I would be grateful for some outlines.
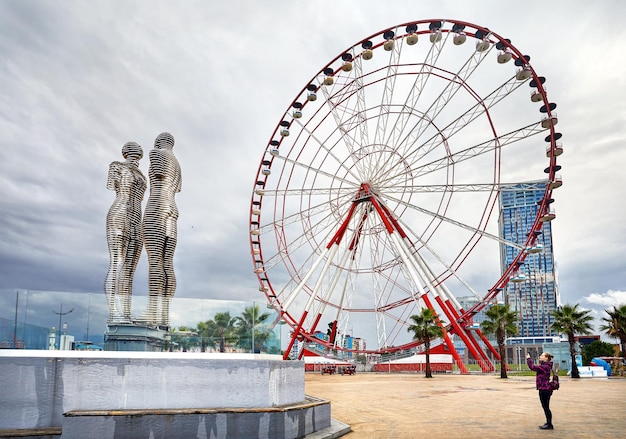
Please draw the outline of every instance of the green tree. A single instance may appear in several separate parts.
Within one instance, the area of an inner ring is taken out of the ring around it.
[[[583,364],[588,365],[593,358],[596,357],[610,356],[610,357],[614,356],[614,348],[612,344],[602,341],[596,340],[582,348],[582,354]]]
[[[425,349],[426,363],[425,378],[432,378],[432,374],[430,362],[430,345],[432,339],[443,336],[443,326],[444,322],[440,320],[432,309],[428,308],[423,308],[420,314],[410,316],[410,320],[414,323],[408,327],[407,331],[413,333],[413,339],[423,342]]]
[[[206,347],[208,346],[215,347],[215,341],[212,339],[210,331],[209,332],[210,321],[203,322],[198,322],[196,327],[196,331],[200,339],[199,342],[201,352],[206,352]]]
[[[495,335],[499,349],[501,378],[508,378],[507,369],[505,342],[507,335],[514,335],[518,333],[517,320],[518,322],[517,314],[511,310],[508,304],[493,304],[485,313],[486,319],[481,324],[481,328],[484,333]]]
[[[234,334],[236,318],[231,317],[230,312],[224,312],[216,313],[213,319],[206,322],[208,327],[207,331],[208,333],[208,342],[219,343],[219,352],[225,352],[226,340],[231,338]]]
[[[189,349],[197,344],[196,335],[196,329],[185,326],[179,326],[175,331],[171,331],[172,342],[175,342],[180,348],[183,352],[187,352]]]
[[[608,317],[601,319],[606,323],[601,325],[600,329],[605,332],[608,336],[619,339],[620,343],[621,356],[626,356],[626,304],[621,304],[623,305],[613,307],[613,310],[605,310],[608,316]]]
[[[578,304],[573,306],[566,304],[551,313],[554,318],[553,329],[562,334],[566,334],[569,341],[571,361],[571,378],[581,378],[576,363],[575,334],[588,335],[593,331],[590,323],[593,319],[588,310],[578,310]]]
[[[238,338],[240,347],[244,349],[251,348],[253,353],[260,352],[260,348],[270,336],[272,332],[266,322],[270,315],[268,312],[261,313],[257,304],[245,308],[240,316],[235,317],[235,326],[236,334]]]

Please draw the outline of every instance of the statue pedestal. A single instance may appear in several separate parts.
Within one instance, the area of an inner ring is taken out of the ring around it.
[[[168,332],[167,328],[154,326],[148,324],[136,323],[110,323],[104,339],[104,351],[129,351],[152,352],[162,352],[166,345]]]
[[[164,437],[195,438],[221,438],[234,437],[280,439],[298,438],[331,427],[330,405],[328,401],[304,396],[304,364],[300,361],[284,361],[278,355],[139,352],[1,350],[0,355],[0,408],[0,431],[11,429],[53,429],[62,431],[60,439],[82,439],[88,431],[90,436],[104,439]]]

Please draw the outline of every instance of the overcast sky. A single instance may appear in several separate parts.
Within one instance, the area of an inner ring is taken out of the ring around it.
[[[121,159],[121,146],[135,140],[148,152],[160,131],[172,132],[183,175],[182,191],[177,195],[179,238],[175,262],[178,284],[176,297],[263,301],[250,259],[248,213],[255,176],[269,137],[288,106],[310,78],[339,53],[369,35],[402,22],[432,18],[452,18],[480,25],[512,40],[516,47],[531,56],[534,69],[549,80],[548,97],[558,104],[559,127],[566,153],[559,160],[565,185],[555,193],[554,249],[558,265],[561,299],[599,314],[609,306],[626,303],[625,174],[626,106],[626,27],[626,3],[620,0],[591,2],[584,0],[505,2],[500,0],[419,2],[412,1],[176,1],[78,1],[6,0],[0,1],[0,184],[0,288],[101,293],[108,263],[104,221],[115,194],[105,189],[109,162]],[[148,285],[145,253],[135,279],[135,294],[144,295]],[[15,295],[0,298],[4,310],[0,317],[11,318]],[[145,157],[140,166],[147,176],[148,161]]]

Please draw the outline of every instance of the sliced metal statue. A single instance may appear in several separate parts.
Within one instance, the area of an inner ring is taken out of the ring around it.
[[[108,323],[131,322],[131,305],[133,278],[143,247],[142,218],[142,202],[146,189],[146,178],[138,167],[139,161],[143,156],[143,149],[136,142],[127,142],[122,149],[122,154],[126,161],[122,162],[118,161],[110,162],[107,183],[107,189],[115,191],[116,197],[108,212],[106,222],[106,232],[110,262],[104,285],[105,294],[109,310]]]
[[[165,132],[158,135],[155,141],[154,147],[149,154],[150,165],[148,174],[150,182],[150,192],[143,218],[144,241],[148,259],[149,270],[148,279],[148,303],[147,308],[137,320],[160,326],[169,327],[169,306],[176,289],[176,279],[173,263],[174,254],[177,242],[177,222],[179,214],[175,201],[175,194],[181,191],[182,179],[180,165],[173,152],[174,138],[170,133]]]

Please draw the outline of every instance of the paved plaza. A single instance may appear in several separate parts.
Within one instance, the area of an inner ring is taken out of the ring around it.
[[[499,375],[436,375],[431,379],[426,379],[423,374],[389,374],[363,373],[355,375],[322,375],[318,373],[307,373],[305,379],[306,394],[331,400],[331,417],[350,426],[353,431],[342,437],[351,439],[362,438],[483,438],[626,438],[626,378],[586,378],[575,380],[561,376],[561,388],[553,394],[551,404],[555,429],[549,432],[537,429],[545,421],[534,383],[534,376],[514,376],[500,380]]]

